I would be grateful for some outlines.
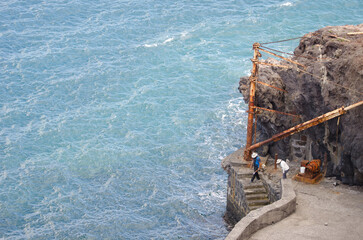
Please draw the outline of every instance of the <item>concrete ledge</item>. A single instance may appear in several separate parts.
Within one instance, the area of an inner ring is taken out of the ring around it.
[[[244,240],[248,239],[251,235],[260,229],[272,224],[276,223],[285,218],[291,214],[296,210],[296,196],[295,192],[293,188],[291,179],[282,179],[281,182],[282,191],[282,195],[281,199],[271,204],[255,210],[250,212],[247,216],[243,217],[235,226],[225,239],[228,240]]]

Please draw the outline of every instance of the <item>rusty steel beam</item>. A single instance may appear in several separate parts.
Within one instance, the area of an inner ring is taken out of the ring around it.
[[[282,139],[309,128],[334,118],[342,115],[346,113],[347,111],[359,106],[363,104],[363,100],[359,102],[351,105],[345,108],[343,107],[340,108],[322,115],[306,122],[302,123],[282,132],[275,135],[271,137],[271,138],[255,144],[251,146],[248,148],[246,147],[247,151],[251,152],[251,151],[271,142],[275,142]]]
[[[279,58],[283,59],[284,60],[292,63],[296,65],[298,65],[304,67],[304,69],[308,68],[304,65],[292,60],[281,56],[276,54],[264,49],[260,48],[258,49],[260,50],[267,53]]]
[[[262,110],[276,113],[284,115],[292,116],[295,117],[299,118],[302,116],[298,115],[292,114],[279,111],[265,108],[254,106],[255,109],[259,109]]]
[[[248,114],[247,133],[246,146],[246,150],[244,153],[244,159],[247,161],[251,160],[251,152],[247,150],[252,144],[253,127],[254,115],[254,101],[255,97],[256,83],[258,72],[258,64],[257,66],[258,59],[261,55],[258,50],[261,44],[257,43],[253,43],[254,56],[252,60],[253,64],[253,66],[251,71],[250,82],[250,93],[249,97]]]
[[[279,91],[286,92],[287,94],[287,91],[282,89],[268,84],[263,82],[257,81],[257,83],[270,87],[275,89]]]
[[[278,67],[287,69],[291,69],[291,67],[283,65],[276,64],[272,64],[264,62],[259,61],[258,63],[257,61],[257,64],[270,66],[274,67]]]

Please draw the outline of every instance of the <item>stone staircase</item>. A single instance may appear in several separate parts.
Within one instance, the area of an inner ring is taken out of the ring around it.
[[[242,182],[243,187],[245,195],[245,199],[248,207],[250,211],[251,211],[269,204],[271,203],[268,197],[268,192],[265,187],[261,180],[257,180],[256,177],[253,183],[250,182],[252,175],[252,169],[246,168],[246,167],[242,169],[237,173],[238,180]],[[260,176],[261,178],[261,173]]]
[[[258,180],[257,181],[257,182],[247,184],[249,185],[244,185],[244,191],[246,196],[247,204],[250,210],[251,211],[264,206],[270,204],[270,201],[268,197],[268,193],[263,184]]]
[[[240,149],[225,158],[222,162],[222,166],[229,174],[228,182],[227,205],[227,211],[233,214],[234,220],[238,222],[239,220],[251,211],[267,205],[271,203],[269,198],[269,194],[264,185],[262,180],[256,180],[252,183],[250,182],[252,175],[252,169],[248,166],[250,166],[251,162],[247,162],[243,160],[243,151],[244,150]],[[266,159],[261,159],[262,161],[266,161]]]

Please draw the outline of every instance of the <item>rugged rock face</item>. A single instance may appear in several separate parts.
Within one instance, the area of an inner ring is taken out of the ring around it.
[[[344,26],[326,27],[315,32],[307,34],[302,38],[291,59],[305,65],[306,69],[297,66],[284,60],[278,61],[272,58],[264,60],[269,63],[289,66],[289,69],[284,68],[259,65],[258,80],[280,88],[286,90],[287,93],[259,84],[257,86],[255,103],[257,106],[294,114],[301,115],[301,119],[264,111],[259,112],[257,119],[257,142],[269,138],[273,135],[305,121],[312,119],[323,114],[341,107],[350,105],[363,100],[363,34],[347,34],[354,32],[363,32],[363,24],[355,26]],[[324,159],[324,153],[328,155],[328,167],[327,176],[335,176],[342,179],[343,183],[363,185],[363,105],[347,112],[347,114],[316,126],[278,142],[273,143],[258,150],[264,156],[278,153],[280,157],[296,161],[304,159]],[[247,103],[249,96],[249,77],[241,77],[239,89]],[[262,52],[263,57],[268,56]]]

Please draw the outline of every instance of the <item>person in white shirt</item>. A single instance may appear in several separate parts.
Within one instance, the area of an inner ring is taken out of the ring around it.
[[[286,175],[289,170],[289,167],[287,163],[281,159],[278,159],[277,162],[277,164],[279,164],[282,170],[283,174],[283,179],[286,179]]]

